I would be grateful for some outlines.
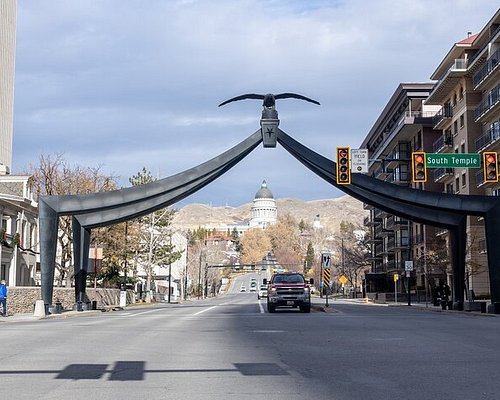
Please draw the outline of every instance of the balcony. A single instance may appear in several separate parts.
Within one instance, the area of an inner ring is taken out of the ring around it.
[[[500,84],[495,87],[495,88],[491,90],[474,111],[474,118],[475,122],[478,122],[500,103]]]
[[[486,239],[480,239],[478,243],[479,247],[479,253],[482,254],[486,254],[487,252],[487,246]]]
[[[475,140],[475,146],[476,152],[479,152],[483,150],[491,144],[497,141],[500,137],[500,120],[493,124],[492,128],[488,129],[488,131],[482,136]]]
[[[484,185],[485,184],[484,179],[484,172],[481,168],[475,175],[476,181],[476,185],[478,188]]]
[[[434,182],[438,182],[443,179],[454,174],[454,169],[452,168],[436,168],[438,169],[434,169],[433,174]]]
[[[394,169],[381,167],[375,171],[374,176],[375,178],[386,181],[392,174]]]
[[[419,234],[413,236],[412,239],[412,243],[413,245],[417,245],[423,243],[424,239],[424,235],[423,233],[419,233]]]
[[[407,249],[408,247],[408,238],[406,237],[400,237],[402,238],[397,238],[394,243],[394,249],[396,250],[400,250]]]
[[[427,99],[425,104],[436,104],[442,104],[449,95],[450,91],[454,88],[462,77],[466,74],[467,70],[467,59],[455,59],[454,61],[448,70],[444,75],[437,83]]]
[[[407,172],[400,172],[397,168],[394,172],[386,181],[397,184],[406,185],[410,183],[410,174]]]
[[[488,77],[492,76],[495,72],[499,70],[500,60],[500,48],[495,51],[487,61],[485,65],[474,74],[472,78],[474,90],[478,90],[482,83],[485,82]]]
[[[453,144],[453,137],[451,133],[452,132],[449,132],[444,134],[433,143],[433,151],[434,153],[438,153],[444,150],[445,149],[452,148]]]
[[[370,219],[372,218],[370,217],[365,217],[364,220],[364,226],[374,226],[381,223],[382,220],[379,218]]]
[[[446,123],[446,122],[450,121],[453,116],[453,108],[450,104],[446,104],[437,112],[433,118],[433,125],[434,129],[441,129]]]

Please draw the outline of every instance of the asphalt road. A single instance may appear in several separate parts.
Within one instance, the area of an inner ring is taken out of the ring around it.
[[[241,282],[236,281],[236,292],[218,298],[177,305],[162,305],[146,308],[50,320],[0,323],[0,397],[11,399],[216,399],[394,399],[475,399],[500,399],[500,317],[445,313],[406,308],[332,302],[333,312],[313,312],[306,314],[290,310],[269,314],[264,309],[265,300],[258,301],[255,293],[238,293]]]

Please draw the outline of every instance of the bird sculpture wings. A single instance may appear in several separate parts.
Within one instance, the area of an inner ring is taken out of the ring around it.
[[[275,100],[289,98],[293,98],[307,101],[315,104],[320,105],[319,102],[304,96],[298,94],[292,93],[282,93],[277,95],[269,94],[264,95],[260,94],[245,94],[238,96],[234,97],[219,104],[219,107],[232,102],[240,100],[249,99],[258,99],[263,100],[263,107],[273,107],[275,104]]]

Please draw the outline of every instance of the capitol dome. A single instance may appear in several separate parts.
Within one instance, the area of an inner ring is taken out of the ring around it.
[[[272,224],[276,223],[277,217],[277,211],[276,202],[272,193],[267,187],[266,181],[264,180],[261,185],[261,188],[257,192],[253,201],[252,209],[251,210],[252,214],[252,218],[250,221],[250,227],[259,227],[263,229],[267,227]]]
[[[274,199],[274,197],[271,191],[267,188],[267,184],[265,180],[262,181],[261,187],[257,192],[255,196],[255,199]]]

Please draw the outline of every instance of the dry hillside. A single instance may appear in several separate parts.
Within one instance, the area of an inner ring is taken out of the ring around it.
[[[363,209],[363,204],[349,196],[343,196],[338,198],[312,201],[304,201],[296,199],[277,199],[278,215],[289,213],[295,217],[299,222],[302,218],[306,223],[312,224],[315,216],[319,213],[322,226],[335,231],[339,230],[339,225],[342,220],[352,222],[353,224],[362,226],[364,217],[368,215],[366,210]],[[251,202],[238,207],[212,207],[201,204],[192,204],[179,209],[174,219],[173,225],[178,228],[185,229],[194,229],[200,226],[216,226],[220,224],[241,224],[251,218]]]

